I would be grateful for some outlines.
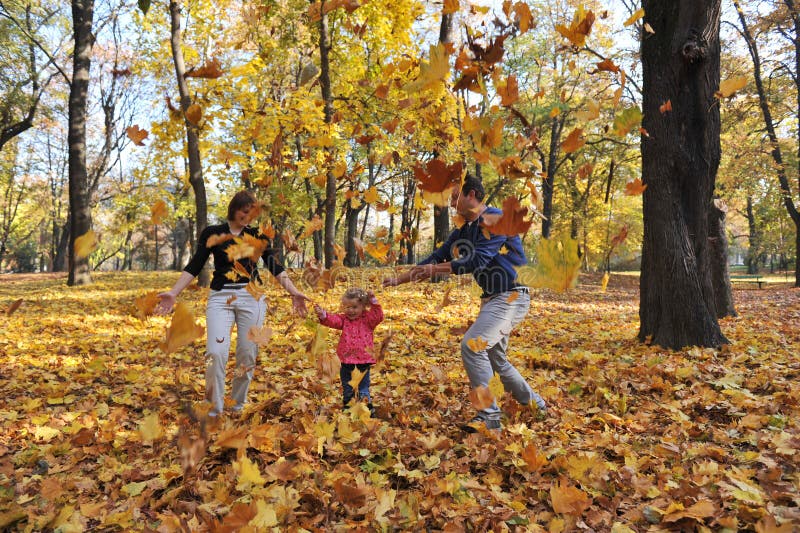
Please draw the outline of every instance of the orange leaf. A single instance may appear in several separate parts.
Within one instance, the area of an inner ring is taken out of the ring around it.
[[[199,67],[191,69],[185,73],[184,77],[189,78],[194,78],[215,79],[220,77],[223,73],[219,60],[215,58],[213,58]]]
[[[288,228],[282,232],[281,237],[287,251],[301,252],[298,244]]]
[[[519,201],[515,196],[510,196],[504,200],[501,214],[492,214],[484,215],[480,225],[493,234],[513,236],[526,233],[534,221],[524,219],[528,212],[528,208],[521,206]]]
[[[478,410],[486,409],[492,406],[494,402],[494,398],[488,387],[484,386],[478,386],[470,391],[469,397],[474,407]]]
[[[144,129],[140,129],[138,125],[132,125],[126,129],[126,133],[128,137],[135,145],[140,146],[144,146],[143,140],[149,135],[148,131]]]
[[[581,148],[585,144],[585,140],[583,137],[583,130],[580,128],[575,128],[570,133],[566,139],[560,145],[565,154],[569,154],[574,152]]]
[[[260,226],[260,233],[266,237],[271,240],[275,238],[276,232],[272,225],[271,221],[268,221]]]
[[[520,455],[527,465],[530,471],[534,472],[538,470],[548,462],[545,455],[539,453],[535,445],[529,443],[522,451]]]
[[[442,14],[450,14],[455,13],[459,11],[459,0],[444,0]]]
[[[471,338],[467,340],[467,344],[471,350],[475,352],[479,352],[483,351],[487,347],[488,343],[480,337]]]
[[[558,484],[551,486],[550,492],[553,510],[557,513],[563,514],[578,515],[590,507],[592,500],[586,493],[575,487],[568,486],[566,479],[561,479]]]
[[[23,303],[23,299],[18,299],[12,303],[6,311],[6,315],[10,315],[14,313],[22,304]]]
[[[510,106],[519,100],[519,91],[518,82],[516,76],[512,74],[508,78],[505,84],[497,88],[497,92],[501,98],[501,106]]]
[[[615,73],[619,72],[620,68],[610,59],[607,58],[602,61],[596,64],[597,66],[597,71],[606,71]]]
[[[196,323],[193,314],[186,304],[182,302],[178,302],[175,308],[175,312],[166,334],[166,338],[164,342],[159,343],[159,348],[166,353],[171,353],[193,342],[204,334],[205,329]]]
[[[660,106],[659,107],[659,111],[660,111],[662,115],[669,111],[672,111],[672,106],[671,101],[669,98],[665,103]]]
[[[389,85],[387,84],[381,84],[376,87],[375,94],[375,96],[380,99],[386,99],[388,95],[389,89]]]
[[[628,226],[624,225],[620,230],[618,234],[613,237],[611,241],[611,247],[612,249],[622,243],[626,238],[628,234]]]
[[[452,286],[447,288],[443,296],[442,301],[437,308],[437,312],[442,310],[445,307],[453,304],[455,301],[450,299],[450,295],[453,288]]]
[[[259,327],[251,326],[247,333],[248,340],[257,344],[260,346],[264,346],[268,344],[271,337],[273,333],[272,329],[268,326]]]
[[[506,301],[507,303],[511,303],[515,301],[519,296],[520,293],[517,291],[512,291]]]
[[[640,195],[644,192],[648,185],[643,184],[641,178],[637,178],[632,181],[627,183],[625,187],[625,195],[631,196],[635,196]]]
[[[214,234],[209,237],[206,242],[206,247],[211,248],[218,245],[223,243],[234,239],[235,237],[234,235],[227,233],[229,234]]]
[[[151,215],[151,222],[153,225],[157,225],[161,223],[163,219],[167,216],[167,206],[164,201],[159,199],[150,207]]]
[[[200,105],[196,104],[191,104],[187,109],[185,115],[187,120],[193,125],[197,126],[202,119],[203,111]]]
[[[135,299],[134,302],[136,309],[136,315],[140,320],[144,320],[155,313],[155,309],[160,300],[156,291],[152,291]]]
[[[730,98],[738,91],[747,85],[748,79],[745,75],[721,81],[719,89],[714,95],[718,98]]]
[[[305,222],[305,229],[300,238],[306,238],[312,234],[317,231],[322,230],[324,223],[322,219],[318,215],[314,215],[312,219]]]
[[[460,186],[463,172],[463,167],[461,161],[448,165],[442,159],[435,158],[427,163],[424,170],[419,164],[414,167],[414,172],[415,176],[420,182],[419,188],[423,191],[434,193],[440,193],[455,186]]]
[[[592,26],[595,20],[595,14],[591,11],[585,12],[582,5],[576,12],[574,17],[569,27],[562,24],[556,25],[555,30],[571,42],[573,46],[579,47],[583,47],[588,36],[591,32]]]
[[[365,243],[359,239],[355,237],[353,237],[353,242],[360,259],[363,261],[365,260]]]

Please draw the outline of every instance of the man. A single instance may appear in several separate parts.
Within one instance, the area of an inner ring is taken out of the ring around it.
[[[482,202],[485,194],[481,181],[468,173],[460,190],[455,189],[451,197],[451,205],[466,221],[461,227],[453,231],[445,242],[428,257],[410,270],[394,278],[388,278],[383,281],[383,286],[394,286],[411,281],[427,279],[437,274],[451,273],[460,274],[471,273],[483,291],[478,317],[465,334],[461,343],[462,360],[473,389],[480,386],[488,387],[489,381],[496,371],[505,387],[520,404],[535,406],[543,412],[546,408],[545,402],[529,385],[507,358],[506,352],[511,331],[527,314],[530,304],[529,288],[515,283],[517,275],[515,268],[527,263],[519,236],[494,235],[488,232],[488,239],[481,225],[484,215],[498,215],[502,213],[499,209],[487,206]],[[497,430],[501,428],[501,411],[493,401],[491,406],[480,410],[462,429],[474,433],[481,423],[488,429]]]

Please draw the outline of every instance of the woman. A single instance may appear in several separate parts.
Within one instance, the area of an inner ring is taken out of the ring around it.
[[[225,383],[225,370],[229,355],[230,337],[234,321],[237,327],[236,363],[237,371],[232,384],[233,412],[239,412],[243,409],[257,358],[258,345],[247,338],[251,327],[261,328],[266,314],[266,303],[264,297],[255,298],[246,288],[250,281],[261,281],[256,266],[259,253],[268,270],[291,296],[294,310],[302,316],[306,316],[305,296],[296,288],[283,267],[277,260],[266,236],[248,225],[257,214],[257,200],[249,191],[239,191],[229,203],[226,223],[206,227],[200,235],[195,253],[170,291],[159,294],[160,300],[157,311],[162,314],[170,312],[176,303],[177,297],[201,271],[210,255],[214,256],[214,269],[207,306],[206,395],[212,406],[209,416],[218,416],[223,412]],[[249,251],[249,257],[236,257]],[[242,268],[233,268],[237,262]]]

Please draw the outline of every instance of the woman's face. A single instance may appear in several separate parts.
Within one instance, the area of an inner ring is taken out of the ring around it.
[[[250,203],[250,205],[245,206],[234,212],[234,218],[233,222],[240,226],[247,226],[251,222],[254,205]]]
[[[348,319],[354,319],[360,316],[364,311],[365,305],[356,299],[343,298],[341,304],[343,313],[347,316]]]

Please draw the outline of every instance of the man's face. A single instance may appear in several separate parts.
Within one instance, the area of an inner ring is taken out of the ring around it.
[[[468,217],[474,211],[475,205],[474,191],[470,191],[467,195],[463,194],[460,188],[455,188],[452,193],[450,200],[450,205],[460,216]]]

